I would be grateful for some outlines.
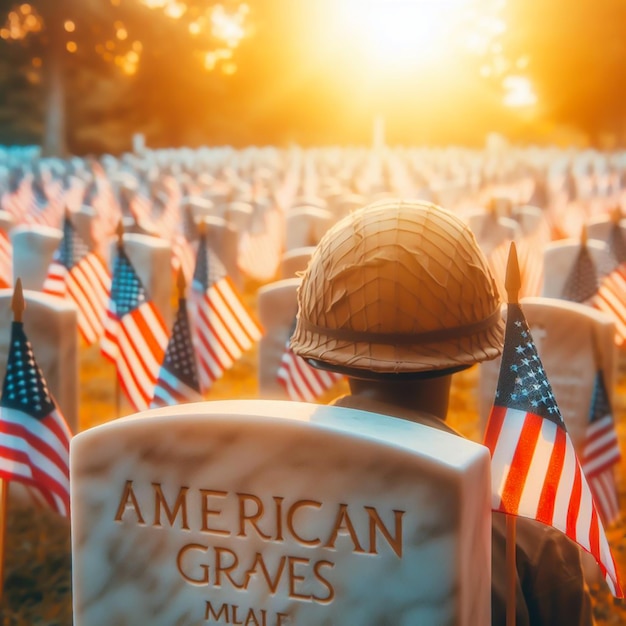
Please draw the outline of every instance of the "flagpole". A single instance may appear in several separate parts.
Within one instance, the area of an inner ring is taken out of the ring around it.
[[[516,626],[516,585],[517,581],[516,558],[516,516],[507,514],[506,519],[506,564],[507,578],[506,588],[507,592],[506,601],[506,626]],[[512,304],[519,304],[519,294],[521,287],[521,279],[515,243],[511,241],[506,269],[505,286],[507,294],[507,303]]]
[[[0,603],[3,599],[5,566],[5,554],[8,520],[9,492],[9,481],[0,477]],[[12,299],[11,307],[13,312],[13,320],[18,323],[22,323],[22,315],[25,308],[21,279],[17,278]]]
[[[121,394],[119,378],[118,366],[116,362],[114,371],[115,381],[114,391],[115,397],[115,408],[116,418],[121,418]],[[117,234],[117,243],[118,253],[123,247],[124,228],[122,219],[120,219],[116,230]],[[117,357],[119,360],[119,355]]]

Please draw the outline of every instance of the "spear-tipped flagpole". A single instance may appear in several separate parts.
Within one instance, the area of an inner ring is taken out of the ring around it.
[[[5,560],[6,542],[8,521],[9,489],[10,482],[6,479],[0,477],[0,580],[0,602],[2,601],[4,588]],[[13,316],[15,322],[21,323],[23,319],[23,313],[25,309],[25,303],[21,279],[17,278],[15,285],[11,305]]]
[[[516,622],[516,582],[517,578],[516,565],[516,516],[508,514],[506,517],[506,561],[507,577],[506,626],[515,626]],[[515,242],[511,242],[509,252],[506,270],[505,283],[505,287],[507,295],[507,302],[510,304],[519,304],[519,295],[521,287],[521,279],[517,254]]]

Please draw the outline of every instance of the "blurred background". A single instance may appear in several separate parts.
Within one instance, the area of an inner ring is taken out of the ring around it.
[[[46,155],[120,154],[132,148],[132,135],[141,132],[150,148],[206,145],[369,145],[375,120],[384,120],[385,138],[390,145],[484,145],[487,133],[498,132],[515,142],[612,149],[623,146],[626,139],[626,2],[622,0],[325,0],[203,0],[35,0],[24,3],[0,0],[0,144],[42,145]]]

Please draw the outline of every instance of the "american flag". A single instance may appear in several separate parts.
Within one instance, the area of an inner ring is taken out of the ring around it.
[[[4,230],[0,229],[0,288],[6,288],[11,286],[13,278],[12,277],[12,245],[8,234]]]
[[[590,305],[606,314],[614,321],[616,332],[615,340],[617,345],[622,347],[626,342],[626,270],[621,264],[602,277],[598,277],[598,271],[587,246],[582,244],[576,259],[563,287],[562,298],[571,301]]]
[[[153,397],[155,385],[168,341],[167,330],[161,315],[153,302],[148,299],[146,291],[128,257],[123,246],[119,246],[113,270],[112,285],[105,323],[105,332],[101,342],[101,353],[116,365],[118,380],[126,396],[135,410],[140,411],[148,407]]]
[[[38,492],[51,509],[65,516],[69,516],[70,503],[69,492],[69,444],[72,434],[61,413],[52,399],[41,371],[36,363],[32,347],[26,336],[22,322],[13,321],[12,325],[7,367],[0,400],[0,476],[7,481],[15,480]]]
[[[277,378],[291,400],[307,402],[313,402],[327,391],[333,387],[335,383],[344,377],[340,374],[315,368],[304,359],[293,352],[289,346],[289,340],[287,340],[286,348],[282,356],[280,365],[277,374]]]
[[[617,486],[614,473],[614,466],[622,459],[608,394],[606,388],[602,371],[597,371],[590,413],[590,420],[586,430],[584,444],[581,459],[581,464],[603,521],[607,525],[613,524],[619,517],[620,512]]]
[[[103,260],[96,254],[90,251],[85,243],[78,234],[69,217],[65,216],[63,227],[63,238],[50,266],[43,287],[45,293],[71,300],[77,307],[77,327],[88,346],[98,342],[104,333],[104,323],[111,284],[111,277]]]
[[[560,530],[594,556],[613,594],[622,598],[622,592],[612,554],[590,489],[555,400],[552,389],[535,347],[527,322],[519,304],[509,303],[504,348],[496,394],[485,433],[485,444],[490,449],[492,458],[492,510],[537,520]]]
[[[206,236],[202,235],[199,240],[192,286],[192,320],[194,331],[194,341],[197,351],[201,389],[205,391],[249,349],[262,337],[261,327],[246,308],[220,260],[207,246]]]
[[[173,329],[160,370],[151,406],[153,408],[174,405],[189,402],[202,401],[195,350],[193,344],[186,304],[186,300],[181,297]]]

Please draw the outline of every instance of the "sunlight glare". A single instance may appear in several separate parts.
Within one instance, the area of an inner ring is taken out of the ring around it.
[[[343,0],[342,8],[345,27],[352,30],[372,59],[378,62],[412,64],[435,56],[444,50],[448,44],[445,37],[450,30],[450,24],[456,21],[451,16],[458,17],[472,0]]]
[[[503,101],[506,106],[513,108],[518,108],[534,106],[538,100],[533,88],[531,81],[527,78],[522,76],[509,76],[503,80],[503,86],[505,90]]]

